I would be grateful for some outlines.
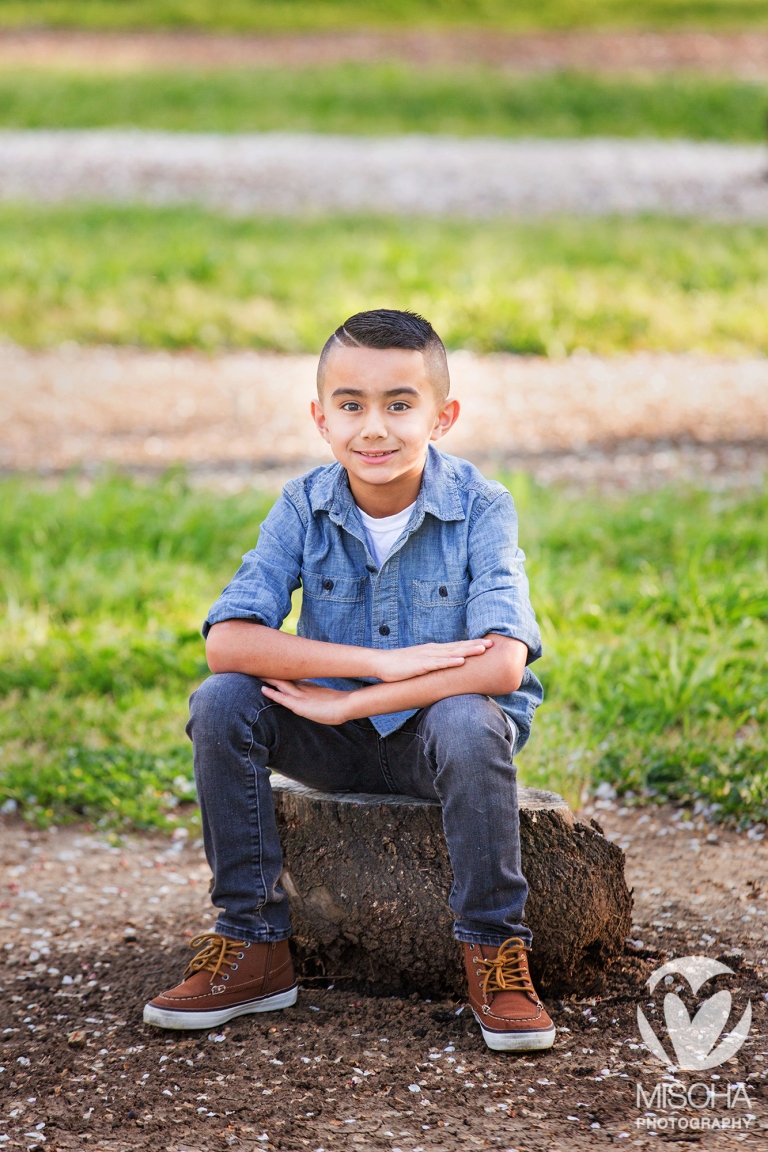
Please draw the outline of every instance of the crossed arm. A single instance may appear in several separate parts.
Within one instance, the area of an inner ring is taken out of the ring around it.
[[[211,672],[243,672],[265,680],[264,694],[302,717],[332,725],[378,714],[428,706],[447,697],[466,694],[499,695],[514,691],[520,686],[529,652],[521,641],[492,633],[483,638],[446,644],[430,644],[390,650],[332,644],[298,637],[247,621],[229,620],[211,626],[205,650]],[[335,677],[375,677],[383,682],[352,691],[340,691],[305,682],[307,678],[331,678]]]

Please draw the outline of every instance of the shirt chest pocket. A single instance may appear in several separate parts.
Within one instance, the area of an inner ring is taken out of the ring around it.
[[[465,579],[460,581],[413,581],[414,640],[418,644],[436,642],[443,643],[467,638],[466,619],[466,609],[469,581]]]
[[[306,571],[301,572],[302,588],[302,607],[297,630],[298,634],[307,638],[327,642],[362,646],[364,638],[366,577],[358,578]]]

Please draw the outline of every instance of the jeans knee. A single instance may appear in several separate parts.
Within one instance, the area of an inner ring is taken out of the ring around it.
[[[427,724],[432,731],[438,732],[444,737],[455,739],[475,741],[481,732],[506,737],[508,727],[505,716],[498,704],[487,696],[473,694],[450,697],[439,701],[430,707],[427,717]]]
[[[211,675],[191,696],[189,701],[190,715],[187,732],[191,739],[224,739],[231,733],[243,711],[244,697],[252,698],[256,684],[253,677],[238,673],[220,673]],[[260,696],[260,683],[257,691]]]

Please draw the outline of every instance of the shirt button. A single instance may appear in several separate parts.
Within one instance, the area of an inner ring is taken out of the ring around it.
[[[329,592],[333,589],[334,585],[333,580],[327,578],[322,581],[322,586],[324,590]]]
[[[390,630],[389,626],[385,624],[381,624],[379,628],[379,633],[383,636],[387,636],[390,634]]]
[[[447,586],[440,586],[438,590],[440,596],[447,599],[448,593]]]

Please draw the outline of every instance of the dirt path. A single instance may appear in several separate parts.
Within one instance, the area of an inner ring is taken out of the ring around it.
[[[232,134],[163,132],[126,129],[60,130],[0,131],[0,200],[52,203],[76,201],[153,205],[196,204],[233,214],[377,213],[410,216],[462,218],[633,215],[646,212],[722,220],[762,221],[768,219],[765,146],[679,140],[590,138],[586,139],[505,139],[415,135],[372,137],[279,132]]]
[[[426,65],[489,64],[524,71],[570,68],[601,72],[605,71],[693,69],[706,72],[729,73],[748,78],[768,77],[768,32],[734,33],[685,32],[677,33],[590,32],[514,34],[492,30],[422,31],[394,33],[356,32],[290,36],[228,36],[178,32],[117,34],[75,31],[18,30],[0,32],[0,65],[127,71],[144,68],[304,67],[335,64],[347,61],[366,62],[397,60]]]
[[[309,419],[316,361],[312,356],[278,356],[245,352],[214,357],[100,348],[35,353],[0,345],[0,469],[54,472],[109,463],[148,473],[183,461],[201,481],[214,479],[232,492],[250,483],[275,489],[295,472],[332,458]],[[640,355],[607,360],[590,356],[551,360],[503,355],[483,357],[458,352],[450,357],[454,394],[462,400],[462,418],[444,444],[447,451],[470,457],[486,467],[526,468],[544,482],[641,486],[679,479],[719,484],[759,482],[768,465],[768,360],[729,361],[670,355]]]
[[[717,956],[736,973],[733,1020],[750,998],[754,1015],[750,1037],[737,1056],[713,1071],[678,1075],[685,1086],[702,1081],[717,1091],[742,1082],[747,1093],[729,1111],[719,1096],[707,1117],[742,1121],[739,1129],[684,1132],[684,1140],[713,1149],[732,1148],[734,1139],[757,1150],[768,1143],[766,1007],[768,851],[759,828],[749,835],[718,829],[669,809],[621,809],[606,799],[586,809],[627,852],[627,875],[636,895],[636,919],[624,966],[598,1001],[551,1003],[559,1033],[554,1050],[531,1058],[488,1054],[462,1003],[373,998],[340,988],[321,989],[306,983],[296,1007],[278,1015],[245,1018],[220,1032],[171,1036],[142,1026],[143,1000],[176,979],[184,964],[185,938],[213,923],[206,893],[208,870],[198,844],[132,836],[117,846],[82,828],[37,834],[14,822],[0,830],[4,883],[0,928],[4,957],[0,1134],[3,1147],[162,1152],[244,1149],[420,1151],[491,1148],[535,1152],[677,1143],[671,1130],[652,1136],[635,1123],[645,1113],[672,1114],[636,1104],[637,1083],[649,1094],[667,1071],[641,1046],[635,1018],[638,999],[653,1017],[639,980],[672,954]],[[704,1113],[694,1107],[683,1111],[689,1120]]]

